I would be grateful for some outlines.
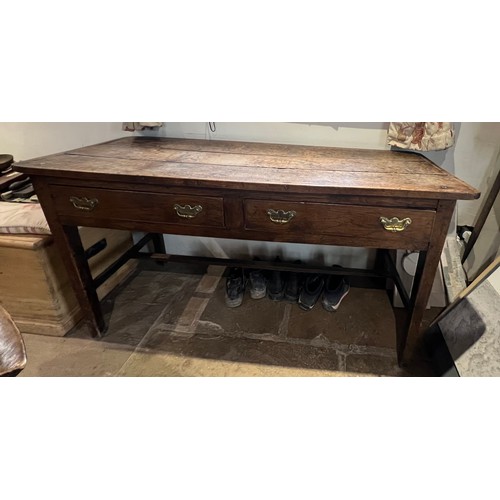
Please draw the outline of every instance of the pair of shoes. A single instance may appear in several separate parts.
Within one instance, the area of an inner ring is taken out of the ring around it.
[[[290,302],[297,302],[300,288],[300,282],[299,273],[293,272],[283,272],[275,269],[271,274],[271,278],[268,287],[268,295],[271,300],[276,301],[284,300]],[[281,258],[277,257],[274,262],[281,262]],[[301,264],[300,260],[294,261],[295,264]]]
[[[299,295],[301,283],[300,273],[292,272],[284,272],[277,270],[272,271],[270,282],[268,286],[268,295],[271,300],[276,301],[284,300],[288,302],[297,302]],[[281,262],[281,258],[277,257],[274,262]],[[300,264],[301,260],[296,260],[293,264]]]
[[[225,302],[228,307],[233,308],[240,306],[242,303],[245,290],[245,282],[246,282],[243,268],[230,268],[229,273],[226,279],[226,287]]]
[[[307,311],[312,309],[323,292],[322,305],[324,309],[330,312],[337,311],[343,299],[348,293],[350,289],[349,281],[346,277],[339,275],[330,275],[325,280],[321,274],[311,274],[306,277],[305,282],[300,294],[298,302],[300,308]],[[336,265],[335,267],[342,267]]]
[[[240,306],[242,303],[247,282],[243,268],[230,268],[228,277],[226,279],[226,293],[225,300],[227,306],[232,308]],[[251,299],[260,299],[265,297],[267,292],[267,286],[265,277],[263,271],[260,269],[251,269],[248,273],[248,280]]]

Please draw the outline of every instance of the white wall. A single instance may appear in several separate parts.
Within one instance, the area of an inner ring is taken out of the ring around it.
[[[207,123],[202,122],[192,123],[165,123],[163,127],[153,131],[142,132],[141,135],[151,135],[171,137],[228,140],[236,140],[258,142],[271,142],[308,145],[382,149],[387,149],[386,139],[388,123],[379,122],[375,123],[312,123],[256,122],[230,123],[216,122],[216,132],[211,132]]]
[[[485,200],[500,168],[500,123],[462,123],[459,139],[455,148],[455,169],[456,175],[481,191],[481,199],[472,201],[458,201],[458,224],[473,226],[479,211]],[[477,241],[464,266],[469,280],[473,279],[500,254],[500,197],[498,197],[489,215]]]
[[[41,122],[31,123],[24,122],[4,123],[0,122],[0,153],[13,155],[15,160],[18,161],[60,152],[114,139],[131,133],[122,131],[121,123],[97,122],[74,123],[70,122],[55,122],[45,123]]]
[[[472,225],[483,200],[496,176],[499,166],[497,162],[497,156],[500,150],[500,123],[469,123],[461,123],[458,139],[454,151],[455,175],[481,191],[481,200],[459,201],[458,222],[462,225]]]

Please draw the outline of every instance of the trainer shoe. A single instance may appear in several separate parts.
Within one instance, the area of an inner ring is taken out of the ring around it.
[[[294,303],[298,301],[302,279],[302,273],[292,271],[288,273],[287,279],[284,292],[284,300],[288,302],[292,302]],[[302,261],[298,260],[293,262],[296,264],[300,264]]]
[[[250,295],[252,299],[260,299],[265,297],[267,292],[266,280],[263,271],[260,269],[251,269],[248,274],[249,277]]]
[[[329,275],[326,281],[323,293],[322,301],[322,305],[324,309],[330,312],[337,311],[341,302],[349,292],[350,288],[350,284],[348,278],[340,275]],[[333,266],[337,268],[342,266]]]
[[[275,301],[279,301],[283,300],[286,281],[286,277],[285,273],[278,270],[273,270],[271,273],[271,277],[268,284],[267,289],[268,295],[271,300]],[[275,262],[281,262],[281,260],[278,256],[275,260]]]
[[[242,268],[230,268],[229,274],[226,279],[226,289],[225,302],[228,307],[233,308],[240,306],[242,304],[245,288],[245,281],[244,272]]]
[[[324,280],[322,276],[318,274],[309,274],[306,278],[298,299],[298,304],[300,308],[307,311],[312,309],[316,303],[321,294],[324,284]]]

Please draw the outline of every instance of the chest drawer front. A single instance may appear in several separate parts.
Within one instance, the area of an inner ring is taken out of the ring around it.
[[[427,248],[436,213],[432,210],[352,205],[341,205],[318,203],[254,200],[248,199],[244,201],[245,230],[264,232],[272,232],[278,236],[282,235],[285,242],[291,240],[315,243],[336,242],[335,237],[339,238],[339,244],[351,246],[366,246],[399,249],[423,249]]]
[[[183,225],[220,227],[224,227],[224,206],[222,198],[216,197],[176,194],[151,193],[68,186],[52,186],[51,191],[56,209],[59,215],[98,220],[128,220],[140,222],[152,222]]]

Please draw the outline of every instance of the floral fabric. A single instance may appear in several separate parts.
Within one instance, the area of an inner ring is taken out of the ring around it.
[[[421,151],[431,151],[447,149],[454,144],[454,134],[453,125],[448,122],[391,122],[389,126],[388,137],[388,145],[394,146],[405,149]]]

